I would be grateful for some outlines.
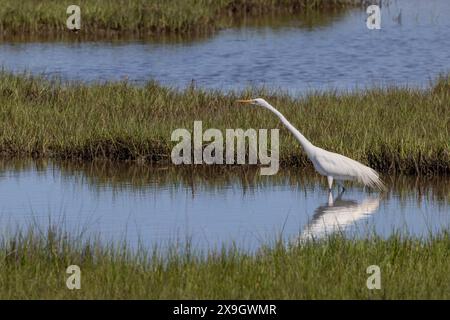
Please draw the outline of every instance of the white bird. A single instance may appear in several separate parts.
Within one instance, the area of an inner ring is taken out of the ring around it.
[[[315,146],[300,133],[281,113],[262,98],[257,98],[248,100],[237,100],[237,102],[261,106],[267,109],[275,114],[300,143],[317,172],[322,175],[327,177],[329,189],[331,191],[334,179],[345,191],[342,181],[349,180],[353,180],[362,183],[366,186],[384,189],[384,185],[376,171],[371,168],[345,156],[325,150]]]

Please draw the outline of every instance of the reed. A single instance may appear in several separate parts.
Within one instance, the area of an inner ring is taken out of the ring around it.
[[[450,299],[450,235],[446,232],[424,239],[395,235],[387,239],[373,236],[365,240],[350,239],[337,235],[318,241],[294,245],[279,241],[263,247],[256,253],[243,252],[233,247],[200,252],[189,246],[173,246],[167,251],[139,249],[131,250],[124,244],[103,244],[96,239],[86,240],[79,236],[73,237],[63,232],[58,228],[52,227],[45,231],[34,228],[7,236],[3,234],[0,240],[0,299],[233,299]],[[69,290],[66,286],[66,267],[75,264],[81,268],[81,290]],[[366,285],[369,265],[379,265],[381,273],[381,290],[369,290]]]
[[[158,163],[171,164],[170,151],[175,144],[170,138],[173,130],[179,128],[193,129],[193,120],[202,120],[204,129],[213,127],[222,130],[229,128],[280,128],[280,166],[304,168],[312,166],[297,142],[272,114],[261,108],[244,107],[233,102],[238,98],[263,97],[275,106],[308,138],[317,146],[346,155],[385,173],[428,174],[450,174],[450,77],[441,77],[426,90],[394,87],[368,89],[352,93],[318,92],[299,98],[295,98],[283,92],[258,89],[227,93],[190,87],[183,90],[172,89],[150,82],[143,86],[133,86],[126,82],[87,84],[46,80],[42,78],[24,75],[13,75],[2,72],[0,76],[0,152],[3,157],[28,157],[85,160],[102,159],[135,161],[139,163]]]
[[[112,35],[117,34],[148,35],[175,34],[204,34],[224,27],[228,27],[244,17],[270,15],[278,13],[299,13],[306,14],[316,12],[329,12],[359,6],[369,1],[363,0],[220,0],[121,0],[117,1],[99,0],[80,0],[76,2],[81,8],[82,27],[78,34]],[[19,2],[14,0],[3,0],[0,9],[0,34],[7,35],[22,35],[26,34],[43,35],[56,35],[69,32],[66,27],[67,16],[66,11],[68,4],[57,0],[24,0]]]

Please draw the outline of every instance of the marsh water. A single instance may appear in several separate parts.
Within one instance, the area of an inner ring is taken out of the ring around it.
[[[214,167],[193,168],[181,167],[157,167],[101,162],[89,163],[16,161],[2,163],[0,167],[0,224],[5,233],[20,227],[58,225],[74,233],[83,231],[85,235],[100,235],[104,241],[125,241],[134,247],[140,244],[150,248],[189,241],[195,248],[208,249],[216,247],[236,245],[242,249],[253,250],[264,244],[269,244],[280,237],[288,241],[321,237],[338,232],[350,237],[366,237],[374,232],[385,238],[396,232],[425,238],[450,226],[450,178],[385,177],[389,190],[381,194],[365,190],[357,185],[350,185],[341,196],[336,189],[330,199],[325,180],[313,173],[302,170],[281,171],[275,176],[260,176],[258,170],[252,167],[227,169]]]
[[[33,73],[85,81],[99,81],[127,79],[132,82],[141,83],[150,80],[155,80],[165,85],[183,88],[194,82],[199,87],[227,90],[243,89],[249,86],[264,86],[276,89],[280,88],[293,94],[301,94],[313,90],[336,89],[344,90],[387,85],[426,87],[439,75],[450,71],[450,0],[395,0],[381,10],[381,30],[369,30],[366,25],[367,14],[362,8],[333,14],[328,12],[317,16],[276,16],[243,20],[239,25],[202,38],[187,40],[176,39],[96,41],[78,41],[74,38],[57,41],[1,41],[0,46],[0,67],[17,72],[29,71]]]
[[[280,171],[275,177],[260,177],[254,168],[195,168],[153,167],[127,164],[98,162],[84,163],[21,161],[3,161],[0,165],[0,227],[4,233],[33,226],[62,225],[70,231],[82,231],[111,241],[126,240],[130,245],[161,246],[178,241],[190,241],[197,249],[233,245],[252,250],[279,237],[288,240],[319,238],[334,232],[342,232],[349,236],[364,237],[373,232],[385,237],[397,232],[425,237],[450,226],[450,179],[446,177],[384,177],[389,189],[381,195],[351,184],[342,196],[335,191],[330,199],[324,179],[303,170]],[[382,8],[381,30],[367,30],[365,11],[360,9],[314,17],[267,17],[240,21],[239,25],[202,38],[95,41],[70,39],[52,40],[1,40],[0,45],[0,67],[18,73],[24,71],[86,82],[126,79],[138,85],[150,79],[166,85],[182,88],[194,82],[196,86],[225,90],[239,90],[249,86],[265,86],[276,89],[281,88],[293,94],[302,94],[311,90],[337,89],[344,90],[387,85],[425,87],[440,74],[450,72],[450,0],[400,0]]]

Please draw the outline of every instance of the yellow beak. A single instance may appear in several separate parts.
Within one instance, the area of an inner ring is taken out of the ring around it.
[[[252,103],[252,100],[236,100],[237,103],[246,103],[247,104]]]

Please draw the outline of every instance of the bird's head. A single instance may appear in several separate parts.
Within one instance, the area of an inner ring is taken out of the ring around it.
[[[261,98],[254,98],[256,99],[242,100],[238,100],[235,102],[240,103],[247,104],[256,105],[264,107],[267,107],[268,104],[267,101]]]

